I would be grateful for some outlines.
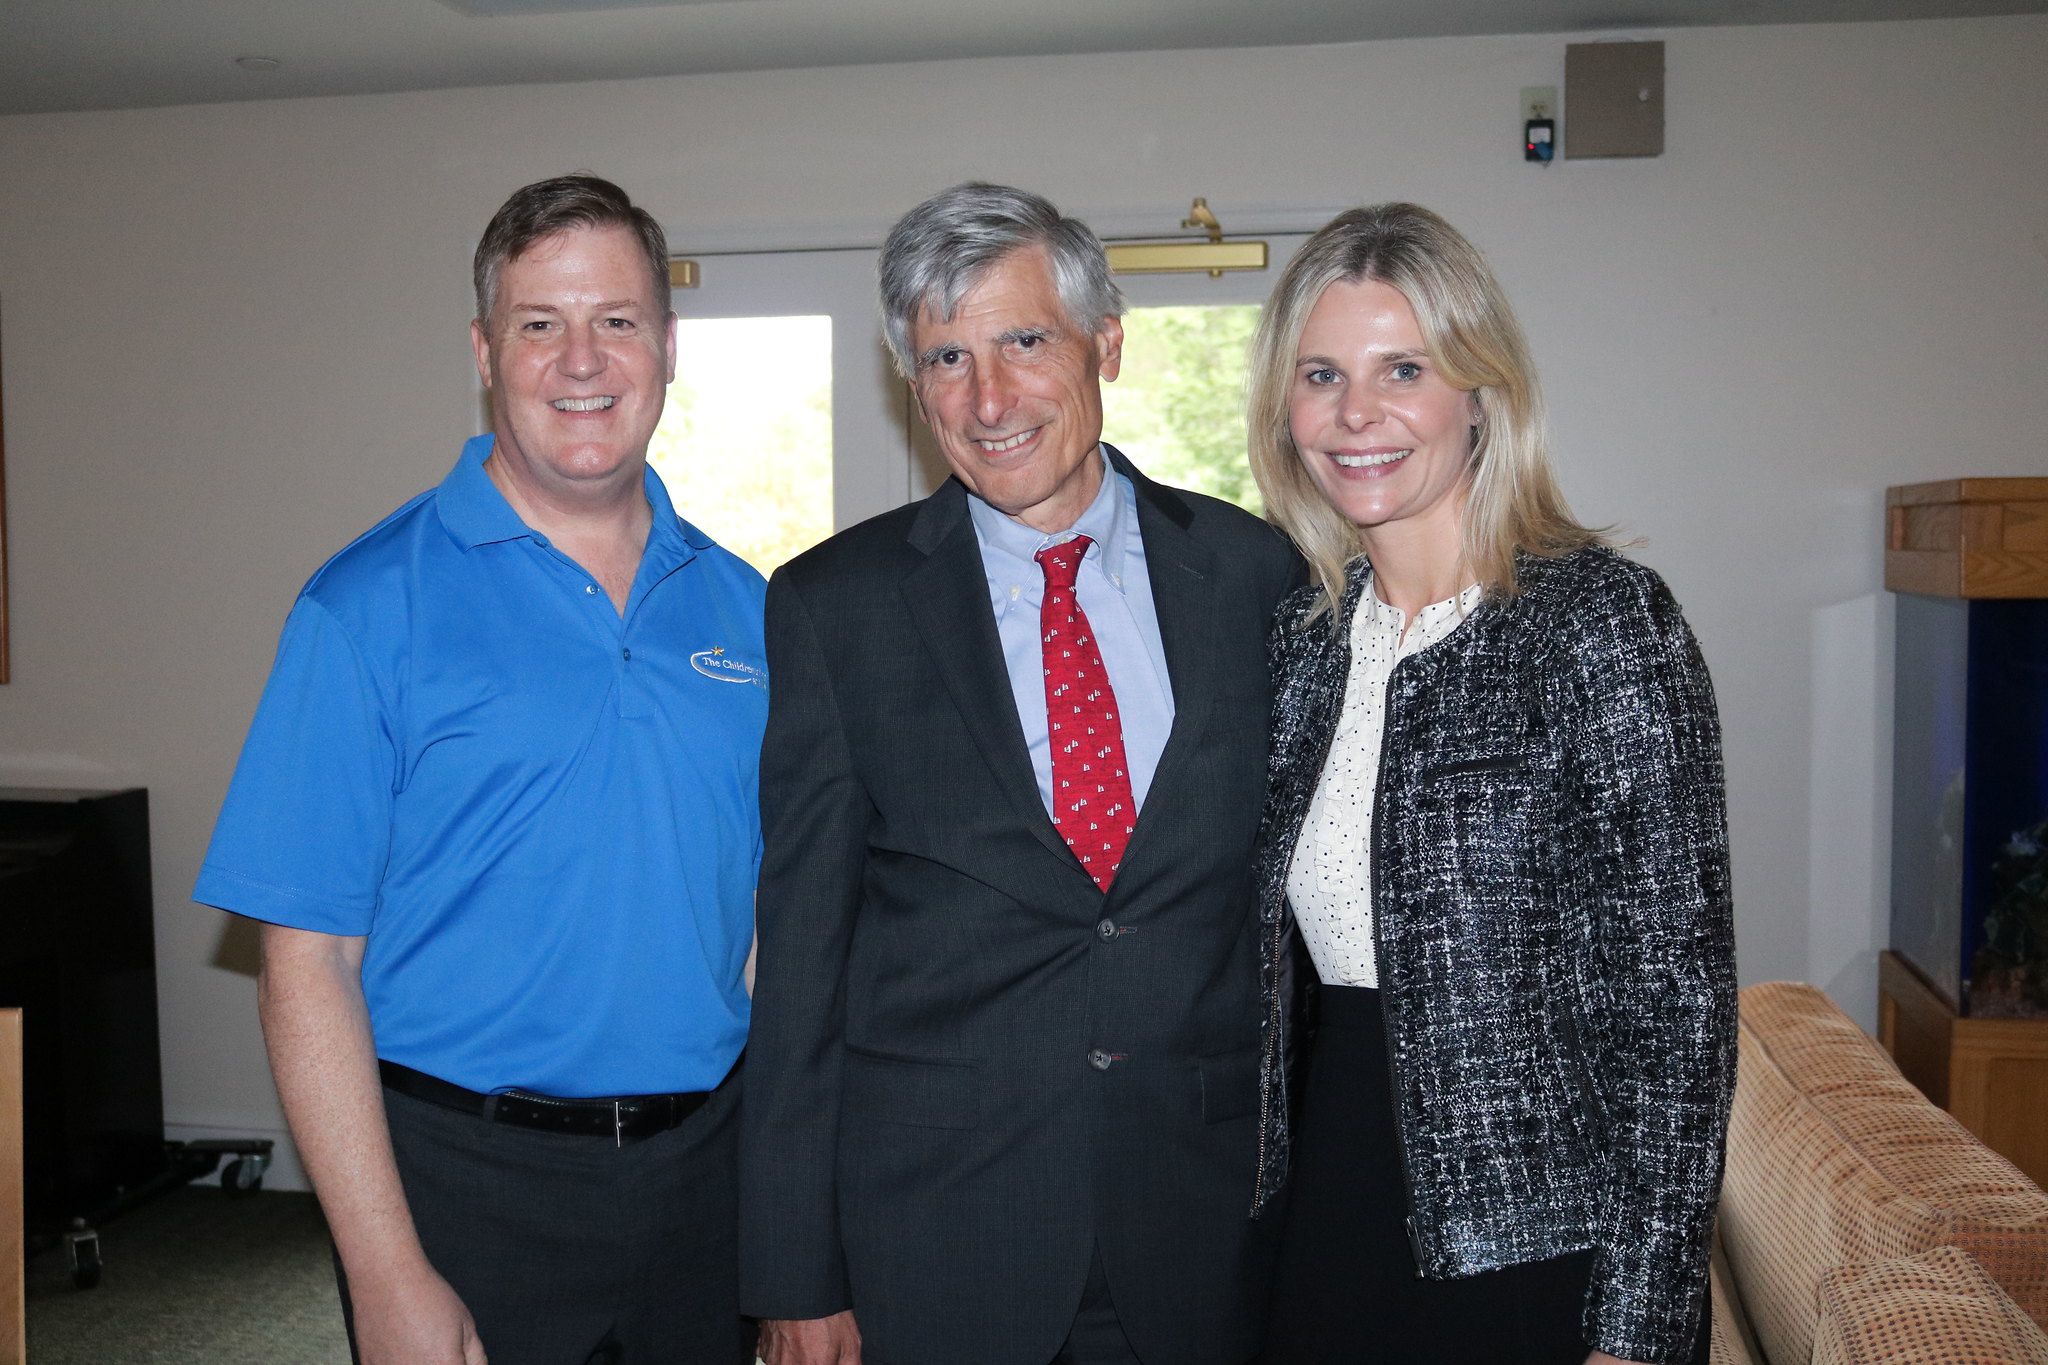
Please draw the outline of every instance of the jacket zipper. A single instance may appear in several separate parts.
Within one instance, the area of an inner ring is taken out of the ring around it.
[[[1560,1028],[1565,1046],[1569,1049],[1569,1061],[1579,1110],[1589,1144],[1596,1143],[1604,1126],[1603,1109],[1595,1092],[1586,1063],[1586,1055],[1575,1018],[1569,1009],[1560,1016]]]
[[[1416,1264],[1416,1278],[1424,1278],[1424,1256],[1415,1223],[1414,1193],[1404,1128],[1404,1103],[1387,984],[1383,931],[1384,917],[1382,890],[1384,802],[1388,756],[1393,746],[1387,742],[1394,732],[1394,685],[1406,660],[1398,661],[1389,676],[1381,747],[1376,775],[1370,847],[1369,889],[1372,897],[1371,924],[1381,1004],[1396,1143],[1404,1197],[1404,1225]]]
[[[1260,1116],[1255,1171],[1255,1190],[1249,1217],[1258,1219],[1266,1196],[1269,1136],[1271,1128],[1274,1078],[1280,1064],[1280,1030],[1282,1007],[1281,969],[1279,955],[1283,939],[1281,917],[1276,913],[1270,947],[1274,979],[1268,1011],[1266,1050],[1260,1083]]]
[[[1286,864],[1279,873],[1281,908],[1275,915],[1270,940],[1270,960],[1274,965],[1274,987],[1268,1007],[1268,1031],[1265,1062],[1261,1072],[1260,1095],[1260,1117],[1256,1157],[1254,1198],[1250,1217],[1257,1218],[1266,1195],[1269,1138],[1272,1121],[1273,1079],[1278,1073],[1282,1060],[1280,1053],[1280,1025],[1283,1008],[1281,984],[1281,949],[1284,938],[1286,880],[1294,853],[1290,846]],[[1325,738],[1313,768],[1317,782],[1335,739],[1335,717],[1324,730]],[[1350,648],[1348,622],[1338,644],[1344,676],[1349,677]],[[1341,714],[1342,694],[1340,690],[1337,710]]]

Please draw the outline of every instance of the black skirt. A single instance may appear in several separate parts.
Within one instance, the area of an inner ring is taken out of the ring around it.
[[[1406,1231],[1407,1200],[1392,1102],[1389,1062],[1378,990],[1323,986],[1320,993],[1320,1019],[1302,1102],[1266,1352],[1265,1365],[1400,1365],[1410,1361],[1435,1365],[1581,1365],[1588,1354],[1581,1321],[1593,1254],[1588,1250],[1452,1280],[1421,1279]]]

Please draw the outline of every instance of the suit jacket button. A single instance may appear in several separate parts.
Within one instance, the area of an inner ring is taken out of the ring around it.
[[[1110,1068],[1114,1059],[1112,1055],[1101,1049],[1095,1049],[1088,1053],[1087,1060],[1095,1069],[1105,1071]]]
[[[1118,928],[1112,920],[1105,918],[1098,923],[1096,930],[1100,938],[1105,942],[1113,941],[1117,937]]]

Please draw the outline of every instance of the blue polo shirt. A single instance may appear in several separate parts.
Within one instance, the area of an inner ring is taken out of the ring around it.
[[[379,1055],[479,1092],[517,1088],[567,1097],[697,1090],[715,1087],[742,1050],[750,1009],[741,974],[751,941],[752,895],[759,859],[758,754],[767,708],[760,574],[677,517],[657,475],[645,474],[654,521],[623,619],[595,579],[521,521],[483,470],[493,438],[471,439],[450,475],[335,556],[309,582],[294,605],[193,898],[264,922],[367,939],[362,978]]]

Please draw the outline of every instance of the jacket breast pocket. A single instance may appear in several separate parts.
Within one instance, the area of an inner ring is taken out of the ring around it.
[[[911,1126],[942,1129],[969,1129],[977,1126],[980,1090],[978,1065],[966,1060],[912,1058],[847,1046],[844,1110],[849,1117]]]
[[[1425,769],[1422,775],[1422,781],[1431,782],[1466,774],[1516,773],[1528,770],[1532,763],[1526,754],[1512,753],[1455,760],[1438,763]]]
[[[1255,1114],[1258,1108],[1258,1053],[1256,1048],[1202,1057],[1198,1063],[1203,1118],[1205,1123],[1218,1123]]]
[[[1510,903],[1523,904],[1534,888],[1554,877],[1564,798],[1557,771],[1533,755],[1521,754],[1451,759],[1420,768],[1414,781],[1388,797],[1390,865],[1420,879],[1415,885],[1444,892],[1443,908],[1460,907],[1463,913],[1489,913]]]

